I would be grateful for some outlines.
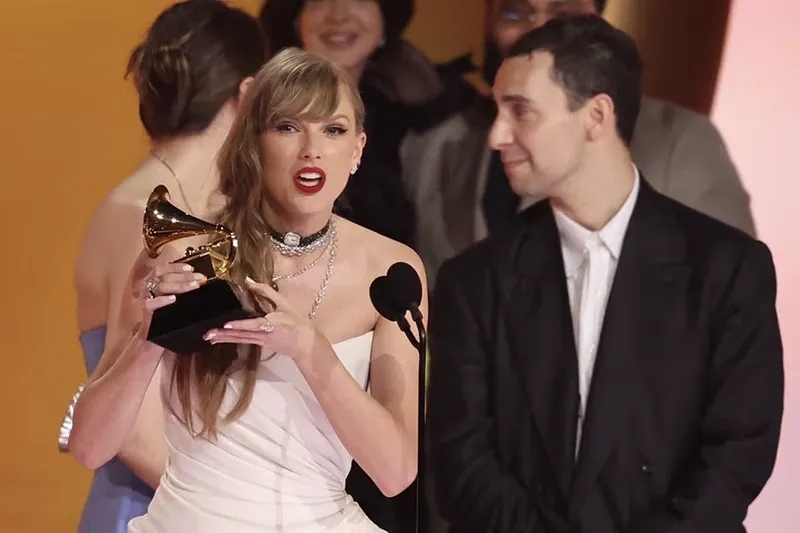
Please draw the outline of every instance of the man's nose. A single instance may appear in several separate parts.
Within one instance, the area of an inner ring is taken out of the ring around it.
[[[511,129],[507,122],[503,118],[498,115],[493,124],[490,130],[488,140],[489,147],[494,150],[499,150],[502,148],[511,144],[513,137],[511,133]]]

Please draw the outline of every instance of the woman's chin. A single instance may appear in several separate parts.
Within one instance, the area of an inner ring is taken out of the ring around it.
[[[297,192],[290,201],[287,211],[293,215],[305,218],[310,218],[316,216],[329,216],[332,211],[335,199],[321,191],[314,194],[308,194]]]

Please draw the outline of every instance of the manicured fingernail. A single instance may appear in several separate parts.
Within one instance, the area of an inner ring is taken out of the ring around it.
[[[207,277],[202,274],[194,274],[193,277],[195,280],[200,281],[204,281],[206,278]]]
[[[224,329],[233,329],[233,326],[230,324],[226,324],[222,327],[224,327]]]
[[[199,285],[199,283],[198,282],[193,280],[194,281],[190,281],[189,284],[190,287],[198,287]]]
[[[245,279],[246,282],[249,283],[253,284],[256,283],[253,279],[248,276]]]
[[[212,332],[209,332],[204,335],[204,339],[208,341],[209,340],[213,339],[216,337],[216,333]]]
[[[193,267],[192,266],[188,264],[184,264],[181,269],[185,272],[189,272],[193,271]]]
[[[176,295],[168,295],[167,297],[169,301],[174,302],[176,299]]]

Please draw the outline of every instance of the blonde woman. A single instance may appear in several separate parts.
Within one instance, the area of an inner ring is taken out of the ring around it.
[[[161,383],[170,453],[167,468],[147,514],[130,522],[130,533],[362,532],[381,532],[344,490],[346,477],[354,458],[386,496],[400,493],[416,476],[417,353],[396,325],[378,316],[369,299],[369,284],[395,261],[407,261],[423,276],[421,261],[409,248],[331,214],[334,203],[359,165],[365,143],[363,103],[350,76],[321,55],[288,48],[277,55],[254,77],[219,159],[220,188],[227,201],[218,220],[239,235],[239,260],[231,278],[249,289],[271,311],[265,317],[231,323],[205,334],[212,346],[204,353],[180,357],[144,340],[152,310],[170,304],[177,294],[192,290],[197,275],[174,263],[148,264],[144,257],[133,280],[141,300],[128,303],[140,312],[131,337],[107,372],[92,376],[76,407],[71,449],[88,465],[97,466],[115,455],[143,405],[141,401],[158,367],[163,366]],[[427,299],[420,308],[427,313]]]

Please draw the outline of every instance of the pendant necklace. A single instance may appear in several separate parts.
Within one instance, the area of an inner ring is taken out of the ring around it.
[[[167,163],[167,161],[155,152],[151,151],[152,156],[162,164],[171,174],[176,182],[178,186],[179,192],[183,201],[187,208],[188,213],[193,216],[196,216],[193,209],[189,203],[181,182],[173,168]]]

